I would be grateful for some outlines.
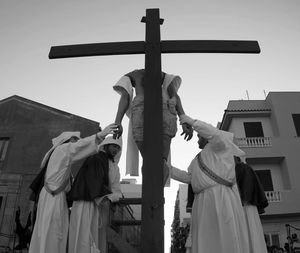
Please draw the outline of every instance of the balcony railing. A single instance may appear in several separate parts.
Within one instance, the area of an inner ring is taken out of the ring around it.
[[[247,138],[236,138],[237,144],[240,147],[248,147],[246,148],[253,147],[255,148],[260,147],[270,147],[272,146],[271,141],[271,137],[249,137]]]
[[[281,191],[265,191],[266,196],[269,202],[281,202]]]

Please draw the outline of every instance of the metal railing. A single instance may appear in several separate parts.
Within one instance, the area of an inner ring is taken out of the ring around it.
[[[261,147],[271,147],[272,145],[271,141],[271,137],[246,137],[244,138],[236,138],[237,145],[240,147],[256,147],[254,148]]]

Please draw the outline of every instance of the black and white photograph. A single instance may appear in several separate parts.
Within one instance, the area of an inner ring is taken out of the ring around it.
[[[300,253],[300,155],[300,0],[255,0],[251,1],[193,0],[186,1],[172,0],[110,0],[43,0],[0,0],[0,253],[241,253]]]

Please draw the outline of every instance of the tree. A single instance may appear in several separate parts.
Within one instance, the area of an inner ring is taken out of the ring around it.
[[[185,244],[189,231],[189,225],[188,225],[184,227],[180,226],[180,218],[179,199],[179,191],[177,191],[177,195],[175,203],[174,214],[174,218],[172,223],[171,238],[171,253],[185,253],[186,251]]]
[[[31,236],[32,231],[30,230],[31,222],[31,213],[29,213],[25,227],[23,227],[20,221],[20,213],[21,211],[19,206],[16,212],[15,220],[16,224],[16,228],[15,232],[18,236],[19,240],[19,244],[13,249],[20,250],[27,249],[30,242]]]

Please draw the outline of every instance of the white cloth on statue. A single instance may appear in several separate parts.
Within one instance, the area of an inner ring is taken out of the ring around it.
[[[102,206],[103,201],[106,196],[110,201],[115,202],[119,200],[122,196],[121,188],[120,183],[120,171],[118,165],[120,159],[121,153],[121,149],[113,161],[109,160],[109,187],[112,193],[102,197],[98,198],[93,201],[74,201],[72,206],[70,219],[69,238],[69,252],[75,253],[90,252],[90,249],[94,241],[97,248],[101,248],[99,244],[101,243],[99,240],[99,230],[107,217],[106,208]],[[122,138],[114,139],[110,136],[105,138],[98,148],[98,150],[103,150],[103,146],[107,144],[118,144],[122,149]],[[105,213],[101,210],[103,209]]]
[[[47,192],[44,186],[40,192],[37,210],[37,214],[33,232],[30,244],[29,253],[66,253],[69,219],[68,210],[65,192],[70,189],[70,185],[67,185],[63,191],[54,196]],[[55,148],[49,160],[45,177],[45,182],[52,191],[55,190],[71,177],[71,164],[97,152],[96,136],[94,135],[79,140],[74,143],[71,142],[60,145]]]
[[[248,232],[246,228],[246,221],[237,186],[235,183],[233,187],[225,186],[217,183],[205,174],[200,168],[196,157],[192,161],[188,168],[188,172],[172,167],[171,173],[171,177],[176,180],[186,183],[191,183],[195,196],[192,209],[191,226],[192,245],[191,250],[192,253],[206,252],[231,253],[249,253],[249,249]],[[233,155],[244,155],[244,152],[237,147],[233,142],[233,134],[219,130],[204,122],[197,120],[191,126],[202,136],[208,139],[208,143],[201,152],[201,157],[204,163],[216,174],[226,180],[231,182],[235,182],[235,165]]]
[[[250,252],[253,253],[259,252],[260,253],[267,253],[267,248],[264,236],[264,234],[261,222],[258,211],[256,206],[252,205],[243,205],[245,216],[247,223],[248,232],[249,234]]]
[[[130,98],[130,102],[129,107],[126,113],[129,119],[128,130],[127,142],[126,165],[126,175],[128,174],[131,176],[139,176],[139,153],[138,148],[133,138],[132,132],[131,111],[131,103],[134,97],[134,89],[130,79],[128,76],[122,76],[118,81],[113,87],[116,92],[120,93],[121,92],[117,89],[121,87],[126,90]],[[180,77],[170,74],[165,73],[164,80],[162,86],[162,98],[164,102],[170,99],[169,95],[167,90],[172,81],[176,92],[177,92],[180,87],[182,81]],[[172,99],[176,99],[174,96]]]

